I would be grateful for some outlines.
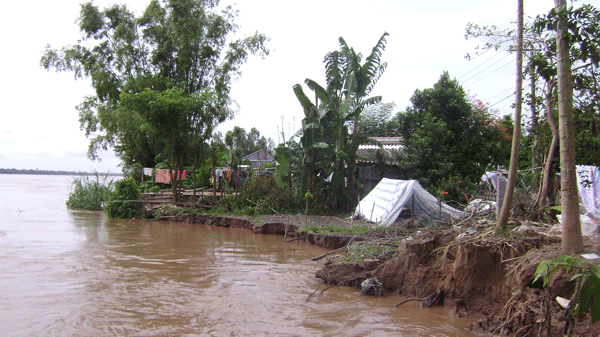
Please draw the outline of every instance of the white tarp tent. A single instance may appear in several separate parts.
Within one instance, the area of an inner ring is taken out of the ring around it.
[[[354,213],[354,217],[360,217],[368,221],[377,223],[380,226],[388,227],[396,220],[403,208],[409,209],[416,215],[424,215],[434,220],[440,220],[440,216],[447,219],[452,218],[461,218],[462,212],[445,204],[440,204],[439,200],[422,188],[420,184],[415,180],[399,180],[383,178],[367,196],[360,201]]]
[[[594,166],[577,165],[576,167],[577,175],[577,181],[579,189],[579,193],[582,203],[585,207],[586,211],[586,216],[590,217],[596,220],[600,220],[600,170]]]

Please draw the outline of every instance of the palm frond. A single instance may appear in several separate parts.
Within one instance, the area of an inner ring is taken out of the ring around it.
[[[382,54],[385,49],[386,45],[386,36],[389,35],[386,31],[380,38],[377,43],[373,48],[370,55],[366,59],[365,63],[361,69],[361,75],[365,80],[365,85],[364,89],[366,93],[370,92],[374,85],[383,73],[387,67],[387,63],[381,63],[381,58]]]
[[[382,96],[372,96],[374,97],[370,97],[361,101],[357,107],[357,110],[360,110],[360,112],[364,111],[364,109],[370,106],[381,103],[382,99]]]
[[[332,98],[328,91],[316,82],[312,80],[307,78],[306,80],[305,78],[305,83],[310,89],[314,91],[317,97],[322,103],[324,105],[330,105],[332,100]]]
[[[371,79],[365,90],[365,94],[369,94],[372,90],[375,85],[378,81],[381,76],[385,71],[387,67],[387,63],[385,62],[378,67],[376,72],[375,74]]]
[[[326,79],[328,92],[332,93],[332,92],[341,90],[343,83],[343,56],[337,51],[332,51],[334,52],[327,53],[324,60],[326,71]]]
[[[300,84],[297,84],[293,86],[293,90],[298,100],[304,109],[305,114],[308,118],[311,114],[311,110],[312,111],[316,110],[315,106],[305,94]]]

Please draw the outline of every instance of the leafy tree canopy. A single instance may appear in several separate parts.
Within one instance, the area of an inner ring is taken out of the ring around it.
[[[75,78],[90,78],[96,94],[88,97],[78,107],[81,127],[90,139],[88,155],[94,159],[98,150],[112,147],[126,164],[139,163],[145,166],[153,166],[159,159],[176,169],[180,167],[185,153],[210,137],[215,126],[232,115],[230,91],[232,80],[240,74],[240,68],[250,54],[268,55],[269,50],[264,46],[268,39],[259,33],[236,40],[230,40],[229,36],[238,28],[234,22],[236,13],[230,6],[218,12],[219,0],[152,0],[139,18],[124,5],[115,5],[101,10],[91,2],[82,4],[78,24],[82,35],[78,44],[67,46],[57,50],[47,46],[41,59],[43,68],[74,72]]]
[[[406,178],[417,179],[425,186],[436,186],[443,178],[456,176],[476,182],[491,165],[506,165],[508,161],[511,135],[510,134],[512,123],[510,119],[500,120],[493,117],[489,107],[474,98],[469,98],[456,80],[451,79],[448,73],[444,72],[434,87],[422,90],[416,90],[411,99],[413,105],[397,115],[398,126],[398,135],[403,138],[404,149],[400,158],[401,168]]]

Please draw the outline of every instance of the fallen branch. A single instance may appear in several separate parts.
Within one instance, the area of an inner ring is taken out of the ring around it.
[[[394,307],[398,307],[403,304],[411,301],[420,301],[422,302],[426,299],[422,298],[410,298],[406,300],[405,300],[394,306]]]
[[[316,257],[310,260],[313,261],[317,261],[329,255],[342,251],[347,249],[347,246],[346,246],[339,248],[329,252]]]
[[[306,238],[304,237],[300,237],[292,239],[285,241],[284,242],[286,243],[295,241],[299,240],[303,240]]]
[[[318,290],[323,283],[321,283],[315,290],[315,291],[308,296],[305,301],[308,302],[312,296],[313,297],[316,294]],[[331,288],[335,287],[335,285],[330,285],[330,286],[326,288],[319,293],[319,296],[322,296],[325,291]]]

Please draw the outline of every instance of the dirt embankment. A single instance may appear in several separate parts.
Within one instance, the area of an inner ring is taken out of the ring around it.
[[[334,217],[314,216],[309,217],[294,215],[264,215],[250,221],[247,217],[232,215],[220,216],[208,214],[175,214],[163,216],[156,220],[208,225],[235,228],[240,228],[252,231],[256,234],[281,235],[288,237],[290,239],[303,237],[309,243],[327,249],[337,249],[346,246],[353,238],[346,235],[318,234],[307,232],[298,233],[297,229],[304,226],[321,226],[336,225],[338,226],[347,225],[346,221],[338,219]]]
[[[487,316],[472,327],[473,330],[499,335],[522,336],[546,336],[548,327],[547,306],[551,309],[550,336],[560,336],[565,328],[564,311],[554,299],[557,295],[568,299],[573,292],[575,284],[564,271],[550,285],[550,293],[533,282],[535,269],[540,262],[562,255],[559,236],[547,234],[541,229],[520,232],[511,236],[499,236],[488,226],[483,225],[465,232],[459,228],[414,233],[401,239],[395,252],[373,259],[365,259],[359,263],[343,257],[352,253],[343,252],[336,258],[329,259],[316,276],[326,283],[357,287],[368,278],[376,277],[387,291],[411,298],[430,299],[435,293],[437,302],[450,308],[453,314],[461,316],[477,313]],[[302,237],[310,243],[327,249],[338,249],[358,240],[349,236],[317,234],[295,231],[300,227],[307,225],[350,225],[346,221],[330,217],[312,217],[279,215],[273,216],[263,216],[253,221],[237,216],[216,216],[205,214],[182,214],[160,218],[164,220],[247,229],[255,233],[285,235],[290,239]],[[600,323],[590,327],[589,316],[578,321],[577,335],[600,336]],[[586,240],[586,251],[600,251],[599,241]]]
[[[550,336],[562,336],[565,324],[565,311],[554,299],[557,295],[568,299],[574,291],[575,282],[569,281],[573,273],[567,275],[564,271],[552,282],[549,293],[541,287],[541,281],[533,283],[535,270],[540,262],[561,256],[560,237],[532,231],[512,238],[496,235],[493,230],[484,227],[470,234],[458,229],[424,232],[405,239],[400,243],[395,255],[390,259],[374,265],[372,260],[362,264],[342,263],[335,259],[328,261],[324,269],[316,274],[327,283],[358,287],[367,278],[376,277],[388,291],[397,293],[405,297],[422,299],[424,304],[435,298],[441,300],[436,303],[449,307],[454,315],[461,316],[477,313],[487,316],[471,327],[473,331],[512,336],[546,336],[548,329],[547,308],[549,302],[551,312]],[[578,321],[576,335],[600,336],[600,322],[591,327],[587,317]],[[599,251],[600,245],[588,240],[587,251]]]

